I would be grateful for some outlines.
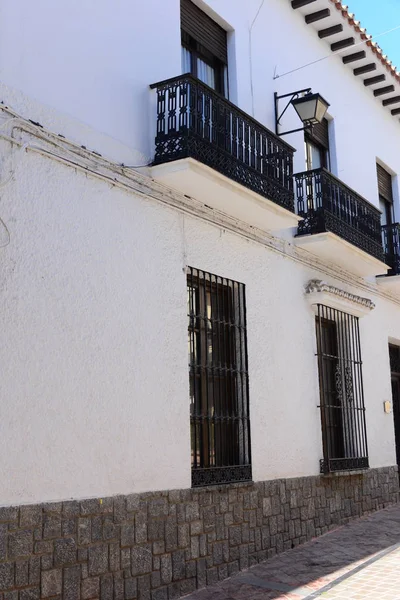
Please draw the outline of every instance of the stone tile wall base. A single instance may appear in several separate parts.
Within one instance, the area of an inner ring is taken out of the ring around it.
[[[178,490],[16,507],[0,507],[0,600],[36,600],[42,599],[87,600],[172,600],[205,586],[215,583],[274,555],[304,542],[354,518],[398,502],[399,488],[397,467],[386,467],[352,475],[329,477],[317,476],[197,489]]]

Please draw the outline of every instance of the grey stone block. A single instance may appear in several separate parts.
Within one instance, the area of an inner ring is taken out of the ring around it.
[[[43,538],[45,539],[56,538],[61,536],[61,515],[43,514]]]
[[[120,570],[121,567],[120,562],[120,544],[116,542],[114,542],[109,545],[109,568],[111,572],[115,572]]]
[[[108,570],[108,546],[103,544],[95,546],[89,548],[88,563],[89,575],[98,575],[106,573]]]
[[[127,517],[126,503],[125,496],[118,496],[114,498],[114,504],[113,508],[114,522],[117,523],[121,523],[125,521]]]
[[[41,558],[36,556],[32,557],[29,561],[29,585],[40,584]]]
[[[113,576],[109,574],[108,575],[104,575],[101,577],[100,584],[100,600],[113,600]]]
[[[63,585],[63,600],[79,600],[80,598],[81,567],[79,566],[70,567],[64,568]]]
[[[80,514],[83,515],[94,515],[99,512],[100,507],[100,503],[99,499],[95,498],[91,499],[87,499],[80,502]]]
[[[178,530],[176,520],[172,517],[167,517],[165,525],[165,537],[166,551],[170,551],[174,550],[178,548]]]
[[[28,556],[33,553],[33,532],[30,530],[21,530],[9,534],[8,538],[9,546],[9,559],[17,558],[25,556]]]
[[[172,559],[170,554],[166,554],[161,556],[161,581],[164,585],[165,584],[171,583],[172,579]]]
[[[178,535],[178,544],[179,548],[187,548],[189,545],[190,538],[189,531],[189,524],[187,523],[181,523],[183,524],[179,524],[177,529]]]
[[[167,587],[163,587],[156,590],[153,590],[151,594],[151,599],[154,600],[168,600],[168,589]]]
[[[149,517],[164,517],[168,516],[168,502],[167,498],[162,497],[160,498],[155,498],[149,501],[148,510]]]
[[[0,591],[4,591],[13,587],[14,585],[14,563],[10,562],[5,563],[0,563]]]
[[[77,556],[77,548],[75,539],[71,537],[66,538],[55,540],[54,545],[54,566],[60,566],[72,564],[76,562]]]
[[[114,523],[112,517],[108,516],[104,518],[103,527],[103,539],[106,540],[114,539],[118,539],[120,535],[120,525]]]
[[[91,518],[78,518],[78,544],[89,544],[91,541]]]
[[[100,541],[101,541],[103,537],[102,524],[102,517],[100,516],[94,516],[96,517],[92,517],[91,524],[91,538],[93,542]]]
[[[156,520],[154,519],[150,519],[147,526],[147,533],[148,541],[164,540],[165,534],[165,521],[160,519]]]
[[[128,578],[124,580],[124,594],[125,600],[132,600],[136,598],[137,598],[137,580],[134,578]]]
[[[135,514],[135,539],[137,544],[147,542],[147,520],[146,515],[142,513]]]
[[[42,506],[32,505],[34,506],[21,506],[20,511],[20,527],[29,527],[40,526],[42,523]]]
[[[129,569],[130,572],[131,564],[131,553],[130,548],[123,548],[125,549],[121,549],[120,555],[121,567],[123,569]]]
[[[19,600],[39,600],[40,596],[40,588],[38,587],[33,587],[29,588],[26,588],[22,590],[20,590],[19,595]]]
[[[13,522],[15,523],[18,519],[19,511],[18,507],[10,506],[12,507],[0,507],[0,522]]]
[[[183,550],[179,550],[172,553],[172,566],[173,580],[176,581],[185,578],[185,555]]]
[[[81,581],[81,596],[82,600],[89,600],[94,599],[99,597],[100,587],[100,577],[91,577]]]
[[[160,571],[158,570],[153,570],[153,571],[151,574],[151,588],[154,589],[159,588],[161,585],[161,578]]]
[[[78,501],[67,501],[63,503],[62,510],[64,517],[76,517],[80,512],[80,506]]]
[[[0,524],[0,560],[5,560],[7,556],[7,550],[8,530],[8,525],[6,524]]]
[[[49,555],[43,555],[41,558],[41,570],[48,570],[53,568],[53,555],[51,554],[47,554]]]
[[[126,508],[128,512],[138,512],[141,506],[141,495],[139,494],[131,494],[126,497]]]
[[[72,535],[76,533],[77,527],[77,521],[74,519],[63,519],[62,524],[62,535],[65,536]]]
[[[125,524],[121,525],[121,546],[124,547],[131,546],[135,545],[135,528],[134,524],[129,523],[131,524]]]
[[[21,587],[29,585],[29,560],[24,560],[22,561],[17,561],[15,564],[15,583],[16,587]],[[0,568],[1,571],[1,565]]]
[[[122,573],[115,573],[114,576],[113,596],[114,600],[124,600],[124,580],[122,576]]]
[[[178,600],[180,597],[180,582],[176,582],[169,585],[168,586],[168,596],[169,600]]]
[[[41,579],[41,597],[44,598],[55,596],[61,593],[62,589],[62,569],[55,569],[51,570],[42,572]]]
[[[232,546],[240,545],[242,540],[242,529],[240,525],[235,525],[237,526],[233,526],[229,527],[229,544]]]
[[[131,549],[131,567],[133,576],[139,575],[143,575],[152,571],[152,556],[151,545],[144,546],[138,546]]]

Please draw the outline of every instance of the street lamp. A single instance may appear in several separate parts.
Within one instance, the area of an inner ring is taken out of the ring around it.
[[[312,93],[311,88],[306,89],[279,96],[274,93],[275,105],[276,134],[280,136],[300,131],[311,129],[313,125],[321,123],[327,111],[329,104],[319,93]],[[282,117],[291,104],[296,111],[304,126],[296,129],[284,132],[279,131],[280,122]],[[290,98],[280,115],[278,111],[279,100],[284,98]]]

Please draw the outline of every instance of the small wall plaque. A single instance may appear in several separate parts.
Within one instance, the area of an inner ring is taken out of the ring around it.
[[[388,414],[392,412],[392,405],[391,401],[387,400],[388,401],[384,401],[384,411],[387,415]]]

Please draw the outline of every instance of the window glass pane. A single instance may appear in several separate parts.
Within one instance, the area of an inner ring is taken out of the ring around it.
[[[190,51],[186,48],[182,46],[181,49],[181,58],[182,72],[183,74],[190,73],[191,71],[191,55]]]
[[[214,68],[209,65],[199,58],[197,58],[197,77],[204,83],[215,89],[215,72]]]
[[[387,220],[386,205],[386,201],[381,198],[380,197],[379,203],[379,207],[382,213],[381,216],[381,224],[384,225],[382,226],[387,225]]]
[[[311,142],[308,142],[309,150],[309,159],[310,163],[308,167],[309,170],[313,169],[317,169],[323,167],[322,160],[322,152],[320,148]]]

